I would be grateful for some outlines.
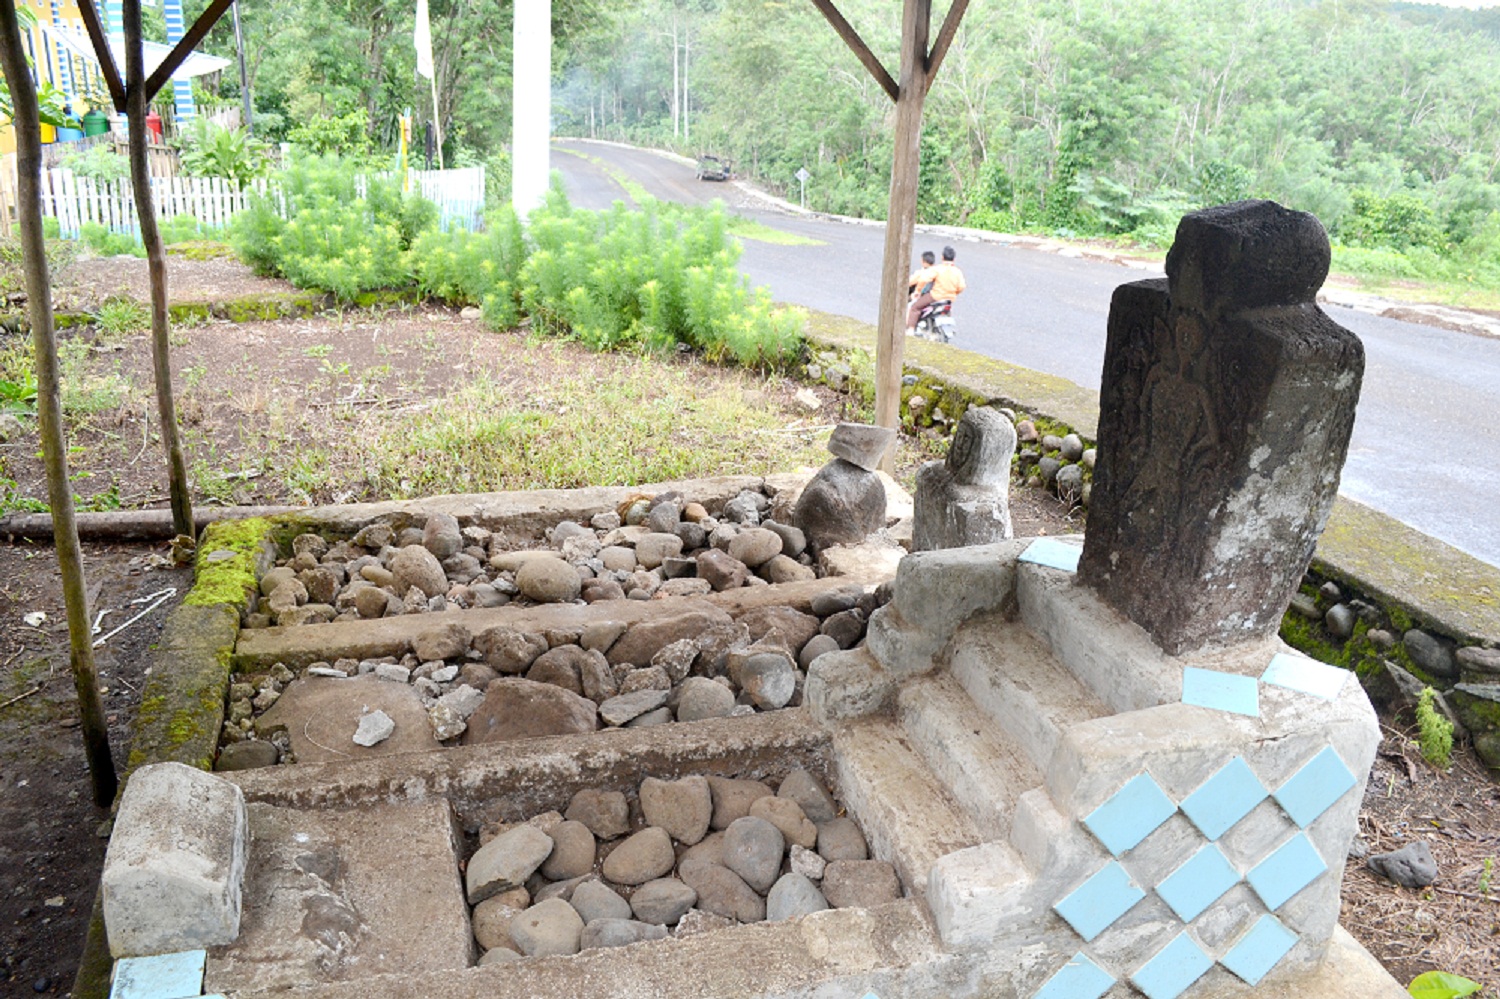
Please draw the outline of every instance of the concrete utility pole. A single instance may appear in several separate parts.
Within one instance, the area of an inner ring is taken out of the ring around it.
[[[925,98],[968,6],[968,0],[953,0],[935,42],[928,48],[932,0],[904,0],[899,79],[894,79],[836,7],[834,0],[811,0],[896,105],[896,126],[877,330],[876,382],[876,425],[893,428],[899,427],[901,374],[903,369],[906,288],[916,210],[922,117]],[[888,472],[894,468],[894,454],[888,453],[881,464]]]
[[[512,205],[523,219],[543,202],[548,188],[550,165],[550,150],[551,0],[528,0],[514,5],[513,40],[513,128],[512,151]]]

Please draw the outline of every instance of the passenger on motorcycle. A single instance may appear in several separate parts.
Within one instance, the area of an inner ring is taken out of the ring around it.
[[[953,300],[966,289],[966,282],[961,271],[954,262],[956,254],[952,246],[944,247],[942,264],[932,265],[933,256],[930,251],[923,254],[924,263],[928,265],[913,275],[910,289],[913,295],[907,315],[907,334],[949,342],[953,334],[951,311]]]
[[[924,251],[921,255],[923,266],[913,274],[909,280],[909,305],[906,324],[906,332],[909,336],[914,333],[918,318],[922,310],[933,301],[932,290],[936,276],[935,255],[932,251]]]

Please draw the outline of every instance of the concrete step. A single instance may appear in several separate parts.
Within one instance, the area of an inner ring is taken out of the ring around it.
[[[1047,645],[1028,631],[992,614],[965,624],[954,641],[950,672],[984,713],[1025,753],[1038,771],[1045,773],[1063,731],[1073,724],[1113,713],[1075,678],[1051,652]]]
[[[985,840],[978,826],[913,748],[911,737],[900,724],[887,718],[872,717],[848,723],[833,734],[838,792],[849,813],[857,818],[868,840],[873,858],[891,861],[911,895],[924,895],[927,889],[928,871],[940,857]]]
[[[938,671],[904,687],[899,696],[898,714],[918,753],[964,808],[986,840],[1008,840],[1015,801],[1024,792],[1043,783],[1041,773],[1020,747],[994,724],[950,674]]]

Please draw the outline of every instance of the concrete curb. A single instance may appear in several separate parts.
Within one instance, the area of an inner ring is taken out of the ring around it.
[[[1401,609],[1431,627],[1469,645],[1500,640],[1500,570],[1355,501],[1340,496],[1317,546],[1312,568]],[[1064,424],[1092,442],[1097,436],[1098,393],[1057,378],[948,345],[908,339],[906,372],[957,388],[968,395],[1017,408]],[[861,350],[874,357],[875,327],[847,318],[811,312],[807,337],[813,345],[837,351]]]

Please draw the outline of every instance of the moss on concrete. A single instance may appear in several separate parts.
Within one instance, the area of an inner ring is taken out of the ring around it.
[[[230,665],[239,628],[239,609],[231,605],[201,606],[183,604],[169,616],[154,656],[152,674],[145,688],[136,721],[135,735],[127,762],[128,771],[149,763],[173,761],[210,770],[216,751],[230,676]]]
[[[206,529],[197,549],[194,586],[184,599],[184,605],[197,606],[231,605],[237,609],[245,607],[258,586],[257,568],[262,547],[273,534],[273,523],[265,518],[250,518],[236,521],[217,521]],[[224,557],[221,552],[229,552],[233,557]]]

